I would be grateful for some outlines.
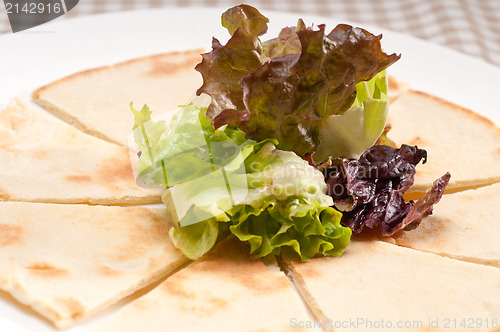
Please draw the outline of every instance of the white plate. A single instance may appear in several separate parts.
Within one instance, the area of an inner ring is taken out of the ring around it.
[[[220,26],[220,15],[226,8],[168,8],[162,9],[105,14],[53,22],[19,33],[0,36],[0,107],[6,105],[13,96],[28,97],[35,88],[59,78],[78,71],[98,66],[111,64],[136,57],[169,51],[196,48],[210,49],[212,35],[225,42],[229,36],[226,30]],[[497,100],[500,93],[500,68],[451,50],[415,38],[374,27],[362,26],[375,34],[383,33],[383,46],[386,52],[395,52],[403,54],[401,60],[391,67],[389,72],[401,80],[411,83],[413,88],[431,93],[484,115],[500,125],[500,106]],[[25,331],[54,331],[51,325],[0,292],[0,331],[18,332]],[[271,19],[269,36],[276,36],[282,27],[295,25],[299,17],[303,17],[307,24],[327,24],[327,30],[342,22],[332,18],[273,12],[262,12]],[[76,328],[70,331],[82,330]]]

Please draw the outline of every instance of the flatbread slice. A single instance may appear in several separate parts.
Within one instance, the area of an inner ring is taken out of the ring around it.
[[[102,140],[84,133],[46,112],[19,100],[13,100],[6,109],[0,111],[0,200],[62,203],[121,204],[146,203],[161,202],[160,190],[139,187],[133,175],[128,149]]]
[[[500,313],[500,269],[456,260],[393,245],[379,241],[354,240],[342,256],[317,258],[305,263],[296,260],[289,255],[285,256],[286,267],[295,283],[318,320],[328,322],[322,326],[329,331],[375,331],[395,329],[407,331],[494,330],[498,327],[498,313]],[[493,326],[492,321],[496,321],[497,325]],[[461,325],[464,321],[466,328]]]
[[[500,267],[500,228],[498,212],[498,206],[500,206],[500,183],[473,190],[470,190],[443,196],[439,204],[435,206],[433,214],[422,221],[419,227],[414,230],[406,232],[400,232],[384,240],[402,246],[435,253],[441,255],[467,261]]]
[[[250,249],[237,240],[231,239],[220,244],[214,252],[190,265],[172,276],[146,295],[129,304],[107,321],[96,327],[90,331],[112,331],[131,332],[142,331],[155,332],[178,331],[202,331],[206,332],[235,331],[259,331],[263,332],[296,331],[291,324],[296,320],[300,321],[309,320],[305,307],[286,276],[278,270],[271,270],[257,258],[248,254]]]
[[[449,170],[452,176],[447,188],[448,193],[495,183],[500,181],[500,129],[489,120],[471,111],[424,93],[413,91],[407,91],[391,104],[388,121],[393,126],[388,136],[398,144],[416,145],[420,148],[426,149],[428,153],[428,162],[417,166],[414,185],[407,191],[421,194],[427,191],[432,185],[433,181]]]
[[[202,83],[201,75],[193,69],[197,63],[201,62],[202,49],[182,52],[175,52],[140,58],[110,66],[102,67],[77,73],[51,83],[36,90],[33,94],[33,100],[62,119],[82,130],[105,140],[126,146],[134,123],[134,118],[129,106],[129,102],[134,102],[135,107],[140,109],[146,103],[157,115],[177,108],[178,105],[186,103]]]
[[[0,206],[0,289],[7,291],[16,299],[22,303],[30,306],[53,323],[59,328],[64,328],[151,283],[188,261],[168,240],[168,234],[171,224],[165,208],[125,207],[113,207],[61,204],[47,204],[16,202],[2,202]]]
[[[410,90],[410,84],[406,82],[400,81],[396,78],[393,76],[389,75],[388,78],[388,95],[389,101],[390,103],[394,102],[397,98],[409,90]]]

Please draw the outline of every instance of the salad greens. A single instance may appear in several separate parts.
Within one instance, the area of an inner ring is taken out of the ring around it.
[[[345,113],[341,115],[332,115],[327,118],[319,128],[321,142],[312,157],[315,162],[319,163],[325,160],[329,157],[336,158],[341,156],[351,158],[358,158],[366,150],[374,145],[377,140],[382,134],[386,125],[386,121],[388,112],[388,96],[387,98],[388,85],[387,78],[384,70],[376,75],[369,81],[365,82],[361,82],[356,85],[356,98],[351,108]]]
[[[351,232],[361,232],[364,228],[379,229],[384,236],[416,227],[424,217],[432,213],[432,206],[439,201],[450,178],[448,173],[436,181],[433,188],[419,201],[404,202],[403,195],[412,184],[416,165],[427,157],[424,150],[404,145],[399,149],[382,144],[394,145],[386,136],[390,126],[386,125],[388,106],[386,68],[398,60],[400,55],[383,53],[380,44],[381,36],[376,36],[362,29],[340,24],[326,35],[324,24],[312,29],[299,19],[296,27],[285,27],[277,38],[262,42],[259,38],[267,32],[268,19],[251,6],[241,5],[230,9],[222,15],[222,23],[232,36],[224,46],[214,37],[211,52],[203,54],[202,62],[195,67],[203,75],[203,84],[190,104],[180,107],[175,119],[168,125],[163,121],[153,121],[146,105],[138,112],[130,105],[135,118],[133,133],[140,150],[138,168],[140,178],[148,185],[165,188],[162,198],[176,224],[170,231],[171,240],[188,258],[197,259],[210,250],[223,238],[234,236],[249,245],[251,252],[261,257],[271,254],[279,254],[283,247],[291,247],[305,262],[317,254],[340,255],[349,244]]]
[[[370,82],[358,86],[359,82],[369,81],[400,58],[397,54],[388,55],[383,52],[380,45],[381,36],[376,36],[362,29],[340,24],[326,35],[324,25],[319,25],[317,30],[306,28],[301,20],[297,27],[284,30],[278,39],[262,43],[258,37],[267,32],[267,19],[255,10],[247,17],[248,7],[244,5],[229,9],[223,15],[223,22],[232,35],[226,45],[222,45],[214,37],[211,52],[203,55],[203,61],[195,68],[202,74],[204,83],[197,94],[205,93],[213,97],[207,113],[216,128],[226,124],[237,126],[244,132],[247,138],[258,140],[270,138],[278,140],[280,149],[292,151],[303,157],[316,151],[323,137],[322,157],[342,151],[342,147],[338,148],[339,140],[328,141],[328,129],[323,130],[324,136],[319,133],[329,116],[345,114],[352,106],[371,108],[365,112],[350,112],[362,122],[366,122],[362,131],[350,135],[357,137],[372,137],[377,131],[378,135],[370,141],[372,145],[381,133],[385,123],[387,99],[383,100],[386,93],[385,74]],[[359,144],[351,155],[360,154],[360,145],[367,149],[371,144]],[[357,92],[367,98],[356,99]],[[342,120],[348,124],[354,122],[351,115],[350,120]],[[380,99],[381,106],[372,102]],[[384,125],[379,131],[380,123],[381,118]]]
[[[426,162],[427,154],[425,150],[405,145],[398,149],[383,145],[377,145],[364,152],[359,159],[339,158],[333,161],[332,165],[324,170],[329,195],[333,198],[335,207],[343,212],[342,224],[349,227],[356,233],[361,233],[365,227],[372,229],[379,228],[382,235],[390,236],[399,230],[411,230],[418,226],[421,220],[426,216],[432,213],[433,205],[440,201],[451,175],[447,173],[437,180],[429,192],[416,202],[412,201],[405,202],[403,196],[413,183],[416,165],[422,160]]]
[[[273,140],[255,141],[244,138],[244,132],[231,126],[215,130],[206,114],[206,108],[190,104],[182,107],[177,119],[171,123],[169,133],[164,122],[154,122],[150,117],[150,112],[145,108],[140,112],[135,111],[136,119],[134,134],[142,152],[139,163],[139,173],[146,184],[161,187],[169,186],[161,196],[179,227],[171,229],[170,236],[174,243],[188,258],[197,259],[211,249],[219,238],[232,234],[250,245],[251,252],[260,256],[279,253],[281,247],[288,246],[294,249],[305,262],[318,253],[329,255],[340,255],[348,244],[351,233],[350,229],[340,226],[341,213],[330,207],[333,203],[331,197],[326,194],[326,185],[322,173],[292,152],[276,149],[277,142]]]

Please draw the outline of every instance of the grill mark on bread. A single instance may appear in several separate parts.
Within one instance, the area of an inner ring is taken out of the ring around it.
[[[228,306],[228,301],[218,297],[214,293],[212,289],[207,289],[199,293],[188,291],[183,284],[183,279],[179,279],[174,276],[174,278],[169,279],[160,286],[161,288],[168,296],[175,297],[182,299],[179,306],[179,309],[186,312],[193,313],[201,317],[209,317],[220,311],[224,311]]]
[[[145,76],[153,76],[172,75],[186,70],[187,69],[193,69],[195,65],[199,63],[202,59],[200,55],[191,55],[182,61],[174,62],[176,61],[165,61],[161,58],[153,58],[151,64],[151,70]]]
[[[0,125],[15,132],[21,131],[31,126],[33,122],[33,114],[27,111],[16,102],[16,104],[5,109],[0,113]]]
[[[150,210],[145,208],[139,208],[135,209],[131,220],[139,219],[147,219],[149,222],[148,228],[142,227],[144,226],[136,225],[135,231],[131,234],[134,236],[131,240],[147,243],[156,242],[164,242],[168,237],[168,233],[171,226],[170,224],[165,222],[156,214]]]
[[[322,274],[321,270],[316,268],[315,265],[315,260],[327,259],[331,259],[331,257],[325,258],[327,257],[316,257],[305,263],[301,262],[297,259],[295,259],[295,263],[297,267],[297,269],[300,269],[300,275],[305,278],[311,278],[320,277],[323,275]]]
[[[196,294],[194,292],[190,292],[186,290],[184,286],[182,284],[182,279],[179,283],[177,278],[173,278],[173,279],[168,280],[163,284],[159,287],[163,290],[168,294],[186,299],[194,299],[196,298]]]
[[[9,200],[10,196],[4,189],[0,187],[0,201],[5,200]],[[0,229],[0,239],[1,237],[1,227]],[[0,248],[1,246],[1,239],[0,241]]]
[[[48,159],[49,156],[50,158],[50,152],[44,149],[37,149],[32,152],[35,159],[40,160],[44,159]]]
[[[126,182],[133,183],[133,172],[128,158],[128,154],[124,147],[120,152],[125,156],[122,158],[111,158],[106,160],[102,163],[99,166],[96,173],[96,178],[98,182],[104,185],[108,184],[113,187],[122,182]]]
[[[212,297],[208,299],[208,301],[211,305],[211,307],[214,307],[224,309],[228,306],[229,302],[220,298]]]
[[[97,272],[100,276],[109,277],[115,277],[123,274],[123,272],[119,271],[103,265],[97,268]]]
[[[100,163],[94,176],[86,175],[80,175],[76,174],[72,175],[67,175],[64,179],[69,182],[81,184],[91,184],[93,183],[101,185],[113,190],[120,190],[124,183],[128,183],[132,186],[135,182],[132,181],[133,177],[133,172],[128,158],[110,158]]]
[[[23,241],[23,236],[24,230],[21,226],[8,224],[0,224],[0,248],[13,245],[20,245]]]
[[[256,294],[267,294],[280,291],[289,287],[289,281],[280,273],[270,275],[267,267],[261,262],[259,258],[249,253],[249,247],[235,240],[233,241],[223,241],[217,248],[215,252],[207,254],[203,261],[193,265],[190,269],[195,273],[217,273],[219,278],[227,280],[227,282],[235,282],[246,288],[250,289]]]
[[[77,300],[73,298],[67,297],[61,297],[56,299],[56,301],[63,305],[70,314],[73,319],[75,319],[83,316],[85,312],[85,309],[83,305]]]
[[[434,241],[433,246],[436,250],[447,247],[446,237],[441,236],[448,233],[446,232],[452,223],[450,219],[439,216],[435,216],[431,215],[423,220],[419,227],[421,232],[422,236],[428,236],[428,234],[433,234],[435,239],[440,241]],[[405,247],[412,248],[412,244],[417,240],[414,237],[414,233],[408,234],[404,232],[400,232],[393,235],[393,238],[396,242],[396,244]]]
[[[78,183],[88,183],[92,182],[92,178],[90,176],[86,175],[69,175],[64,177],[64,179],[69,182]]]
[[[35,263],[31,265],[26,267],[32,274],[43,277],[54,278],[61,277],[65,276],[69,274],[69,271],[65,269],[61,269],[53,266],[47,263],[41,262],[39,263]]]
[[[128,233],[127,242],[124,244],[116,248],[116,254],[109,258],[115,261],[123,261],[136,259],[144,255],[152,244],[157,243],[168,243],[168,233],[170,226],[170,224],[164,222],[158,215],[146,208],[138,208],[130,209],[130,212],[125,219],[121,220],[122,223],[132,224]],[[147,220],[147,224],[140,224],[136,223],[136,220]],[[156,262],[149,262],[149,264],[156,264]]]

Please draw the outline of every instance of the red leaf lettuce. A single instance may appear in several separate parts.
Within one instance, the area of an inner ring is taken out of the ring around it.
[[[370,79],[399,59],[397,54],[388,55],[383,52],[380,45],[381,36],[376,36],[363,29],[341,24],[326,35],[324,25],[319,25],[317,30],[306,28],[300,20],[297,28],[285,28],[278,38],[263,44],[258,38],[267,31],[267,19],[251,6],[242,5],[230,9],[223,14],[223,25],[227,27],[232,36],[224,47],[215,37],[212,43],[212,51],[203,55],[203,61],[195,68],[202,74],[204,83],[198,92],[210,95],[212,100],[207,112],[215,128],[228,124],[237,126],[246,133],[246,137],[258,141],[269,138],[278,140],[280,149],[293,151],[303,157],[315,151],[320,142],[319,127],[328,116],[346,113],[356,99],[356,84]]]

